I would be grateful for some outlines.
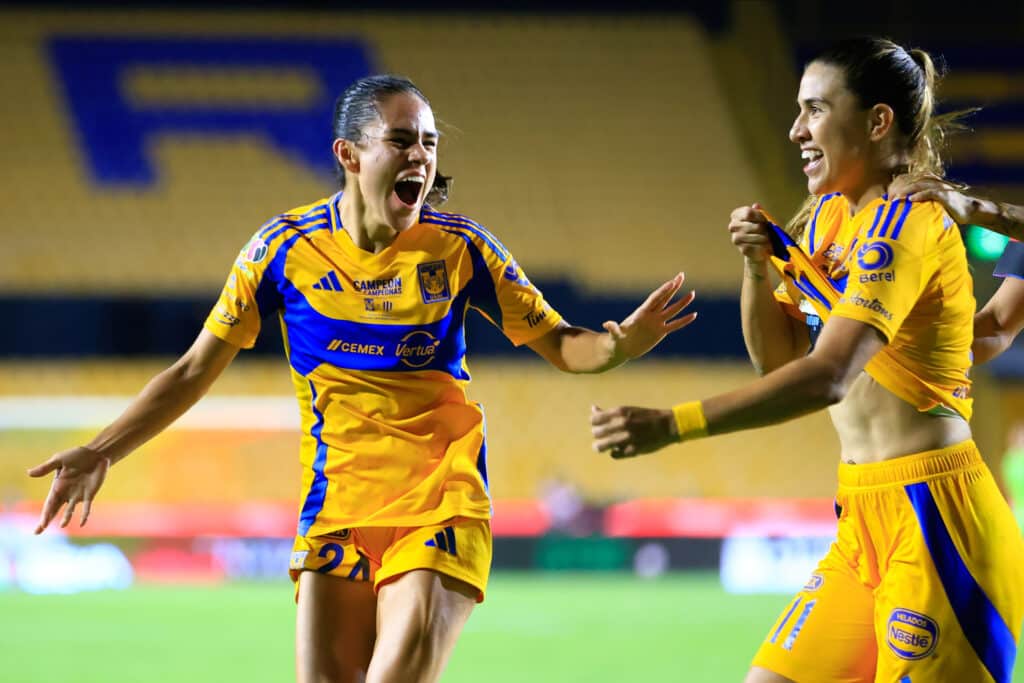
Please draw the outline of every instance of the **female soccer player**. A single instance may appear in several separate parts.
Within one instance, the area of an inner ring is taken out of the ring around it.
[[[83,525],[109,467],[173,422],[201,397],[242,348],[251,348],[267,315],[280,315],[302,422],[303,496],[290,568],[297,592],[297,678],[301,681],[437,681],[473,606],[484,598],[491,558],[490,510],[482,409],[466,397],[464,317],[469,306],[483,313],[517,345],[525,344],[562,371],[577,373],[603,372],[644,354],[668,334],[689,324],[697,314],[680,315],[694,294],[671,301],[683,283],[682,273],[660,287],[625,321],[605,323],[604,334],[569,325],[547,303],[503,245],[490,232],[464,216],[437,212],[424,202],[432,189],[444,194],[447,180],[437,175],[437,131],[429,101],[409,80],[379,75],[357,81],[339,97],[335,108],[333,153],[339,167],[343,192],[278,216],[256,232],[237,258],[220,297],[191,350],[147,385],[124,413],[87,445],[59,453],[29,472],[36,477],[56,472],[36,533],[41,532],[66,504],[61,525],[66,525],[81,502]]]
[[[886,194],[890,182],[901,173],[942,172],[933,137],[940,122],[932,116],[934,68],[928,55],[878,38],[842,42],[810,62],[803,74],[790,139],[800,147],[813,201],[800,224],[804,262],[756,206],[734,210],[729,229],[746,262],[742,299],[743,328],[750,356],[765,376],[738,390],[663,410],[636,408],[594,409],[591,420],[595,448],[621,458],[653,451],[670,443],[774,424],[828,407],[840,440],[837,540],[805,586],[768,633],[746,678],[749,683],[801,682],[1009,681],[1024,609],[1024,546],[1012,515],[971,439],[968,369],[974,299],[963,244],[951,218],[934,202],[915,203]],[[776,296],[766,278],[770,250],[785,266],[784,288]]]

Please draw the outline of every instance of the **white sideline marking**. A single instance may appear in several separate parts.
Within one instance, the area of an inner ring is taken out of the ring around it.
[[[128,396],[0,396],[0,430],[45,430],[90,428],[103,427],[120,415],[134,397]],[[199,430],[241,429],[261,431],[298,431],[301,426],[295,397],[274,396],[264,397],[238,396],[204,397],[172,425],[172,428]]]

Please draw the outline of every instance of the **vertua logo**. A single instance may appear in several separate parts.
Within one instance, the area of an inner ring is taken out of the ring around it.
[[[440,341],[430,333],[422,330],[415,330],[402,337],[395,350],[395,354],[404,365],[414,368],[423,368],[430,364],[436,356]]]

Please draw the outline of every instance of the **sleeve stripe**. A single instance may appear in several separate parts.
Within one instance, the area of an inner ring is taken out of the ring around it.
[[[432,217],[423,217],[422,222],[454,228],[460,231],[466,231],[471,233],[485,242],[496,254],[503,263],[508,259],[508,253],[501,248],[497,243],[489,239],[487,235],[470,226],[463,224],[439,219]]]
[[[892,232],[890,239],[894,241],[898,239],[904,223],[911,209],[911,203],[909,200],[905,200],[905,206]]]
[[[442,214],[435,212],[425,212],[424,216],[429,219],[448,221],[442,224],[452,227],[462,227],[469,230],[485,241],[499,256],[503,262],[508,259],[510,254],[501,242],[489,231],[479,224],[463,216],[452,214]]]

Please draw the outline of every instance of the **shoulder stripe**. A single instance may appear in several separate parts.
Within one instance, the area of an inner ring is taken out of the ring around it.
[[[895,215],[902,201],[909,205],[909,203],[904,200],[897,200],[891,204],[886,216],[883,224],[877,235],[880,238],[885,238]]]
[[[259,231],[259,236],[266,241],[270,241],[266,236],[276,228],[282,225],[301,226],[320,221],[326,220],[327,216],[327,212],[326,207],[320,207],[317,211],[311,212],[299,217],[293,216],[279,216],[272,221]]]
[[[501,258],[504,262],[509,256],[509,252],[500,241],[489,231],[481,225],[463,216],[455,214],[442,214],[435,211],[424,212],[424,218],[445,221],[444,225],[448,225],[452,227],[462,227],[469,230],[485,241]]]
[[[905,205],[903,210],[892,231],[891,238],[894,241],[898,239],[904,223],[911,209],[911,202],[909,200],[905,200]]]
[[[301,223],[285,221],[276,224],[277,228],[274,232],[264,237],[264,241],[269,244],[275,239],[289,230],[294,230],[303,235],[308,235],[313,232],[329,227],[326,217],[321,217],[315,222],[306,221]],[[306,227],[297,227],[300,225],[306,225]]]
[[[462,231],[469,232],[482,240],[495,253],[502,262],[508,260],[508,252],[503,250],[501,246],[490,239],[484,234],[470,226],[464,224],[438,219],[431,217],[422,217],[421,222],[453,228],[463,235]],[[445,231],[455,233],[452,229]]]
[[[816,249],[815,244],[815,239],[816,225],[820,211],[823,205],[833,198],[839,195],[839,193],[831,193],[822,197],[819,201],[810,223],[809,232],[809,241],[810,253],[814,253]]]
[[[873,237],[879,222],[881,215],[886,205],[887,204],[883,203],[879,205],[870,229],[867,234],[868,239],[869,238]]]
[[[509,255],[509,251],[495,235],[478,223],[464,216],[456,214],[444,214],[432,211],[427,213],[427,217],[450,222],[468,229],[479,236],[487,242],[491,248],[502,256],[502,260],[506,260]]]

